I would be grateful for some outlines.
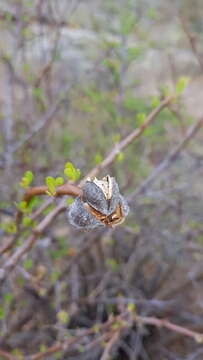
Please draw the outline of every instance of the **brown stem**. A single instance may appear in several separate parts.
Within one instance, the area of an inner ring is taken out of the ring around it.
[[[56,188],[55,194],[52,196],[56,197],[65,195],[74,196],[72,197],[82,196],[82,189],[78,186],[71,184],[66,184]],[[47,195],[48,187],[45,185],[41,185],[43,186],[39,186],[28,188],[25,193],[23,199],[28,204],[34,196],[45,195]],[[21,223],[23,212],[19,209],[16,214],[16,224],[18,225]]]

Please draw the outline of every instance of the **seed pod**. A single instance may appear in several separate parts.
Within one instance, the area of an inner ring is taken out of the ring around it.
[[[92,181],[87,181],[85,184],[83,191],[83,197],[86,202],[95,209],[105,215],[110,215],[116,208],[120,199],[119,189],[118,185],[115,180],[115,179],[108,175],[101,180],[96,179],[96,178]]]
[[[125,199],[120,194],[118,185],[114,179],[108,175],[101,180],[96,179],[86,181],[86,182],[83,188],[83,196],[76,198],[74,202],[70,206],[68,217],[71,224],[80,229],[89,230],[97,228],[105,225],[112,226],[117,225],[123,222],[129,211],[128,205]]]
[[[79,229],[87,230],[91,230],[100,227],[104,226],[105,225],[101,222],[86,209],[83,202],[82,201],[78,196],[70,206],[68,214],[69,222],[74,226]]]
[[[83,200],[86,202],[95,209],[105,214],[108,210],[108,205],[105,196],[103,192],[94,182],[88,181],[87,181],[84,186],[83,191]]]

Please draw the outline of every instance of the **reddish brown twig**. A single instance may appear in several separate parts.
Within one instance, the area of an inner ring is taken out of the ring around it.
[[[72,197],[80,196],[83,194],[82,189],[78,186],[71,184],[68,183],[66,184],[56,188],[55,194],[52,196],[56,197],[65,195],[74,196]],[[24,195],[23,200],[24,201],[28,204],[34,196],[47,195],[48,188],[45,184],[41,186],[31,187],[27,189]],[[16,221],[17,225],[19,225],[21,221],[23,213],[21,210],[18,210],[16,216]]]

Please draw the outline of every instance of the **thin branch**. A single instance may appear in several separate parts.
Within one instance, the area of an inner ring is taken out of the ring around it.
[[[77,186],[72,184],[67,183],[64,185],[60,186],[56,188],[55,193],[53,196],[55,197],[67,195],[76,197],[78,196],[82,196],[82,192],[83,193],[81,188]],[[24,195],[23,200],[24,201],[28,204],[34,196],[45,195],[47,195],[48,188],[45,184],[41,186],[31,187],[27,189]],[[19,225],[21,221],[23,213],[21,210],[18,210],[16,216],[16,221],[17,225]]]
[[[199,54],[196,43],[196,38],[194,34],[190,32],[187,25],[185,20],[183,16],[180,15],[180,19],[183,30],[188,39],[191,49],[199,64],[201,71],[203,71],[203,65],[202,56]]]
[[[155,317],[150,317],[140,316],[136,316],[137,320],[142,324],[153,325],[159,328],[166,328],[170,330],[178,333],[192,338],[198,343],[203,343],[203,333],[196,332],[182,326],[177,325],[165,319],[159,319]]]
[[[110,355],[113,347],[119,339],[121,330],[119,329],[111,338],[107,344],[101,358],[101,360],[108,360],[110,359]]]
[[[24,14],[24,16],[26,19],[26,23],[30,25],[33,24],[39,24],[47,26],[54,28],[59,28],[68,27],[69,23],[65,20],[59,21],[44,15],[35,16],[31,16],[28,14]],[[5,21],[7,22],[9,17],[9,23],[13,23],[14,24],[23,22],[21,17],[12,13],[8,11],[0,11],[0,19],[1,21]]]
[[[147,179],[133,192],[128,196],[128,201],[131,202],[137,196],[141,194],[145,193],[152,184],[161,173],[172,165],[175,161],[182,150],[184,149],[197,133],[203,125],[203,116],[202,118],[198,120],[195,124],[190,127],[187,132],[185,137],[183,139],[167,157],[155,168]]]
[[[67,351],[70,347],[72,345],[76,343],[78,344],[79,340],[85,337],[96,333],[95,329],[95,325],[93,327],[81,332],[76,336],[75,336],[69,340],[63,342],[57,343],[54,345],[50,347],[44,352],[39,352],[29,357],[30,360],[38,360],[42,359],[48,355],[52,354],[63,349]],[[98,325],[98,330],[101,331],[108,330],[109,326],[112,331],[111,326],[114,322],[122,321],[125,317],[127,313],[125,312],[120,315],[113,317],[112,317],[104,323]],[[96,343],[98,339],[100,341],[103,340],[103,335],[106,337],[106,333],[104,333],[101,338],[101,335],[97,340],[96,338]],[[122,322],[121,325],[122,329],[124,325]]]
[[[109,166],[114,160],[118,153],[122,151],[136,139],[142,135],[145,130],[151,123],[161,111],[162,109],[166,107],[174,100],[174,96],[170,96],[163,100],[158,107],[151,111],[151,112],[146,118],[143,124],[138,128],[137,128],[133,131],[127,136],[113,147],[113,148],[103,161],[99,165],[94,168],[90,172],[87,176],[92,177],[96,176],[99,172]]]
[[[53,104],[45,113],[42,117],[40,121],[34,126],[30,133],[25,134],[21,139],[21,140],[16,143],[17,144],[12,145],[11,150],[10,148],[10,153],[13,153],[17,151],[35,135],[49,122],[60,108],[62,103],[64,102],[64,99],[60,99],[57,103]]]

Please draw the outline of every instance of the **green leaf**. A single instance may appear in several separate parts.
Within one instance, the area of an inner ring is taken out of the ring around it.
[[[144,122],[146,118],[146,114],[144,113],[138,113],[136,116],[136,122],[138,126],[142,125]]]
[[[9,302],[10,304],[13,299],[13,294],[9,293],[5,293],[3,296],[5,303],[9,304]]]
[[[94,161],[95,159],[95,164],[97,165],[101,163],[102,161],[102,157],[100,153],[96,153],[95,157]]]
[[[33,94],[36,98],[41,99],[42,97],[42,89],[38,87],[34,88],[33,88],[32,92],[33,90]]]
[[[154,108],[158,107],[160,103],[160,99],[158,95],[157,97],[153,97],[151,100],[151,104],[152,108]]]
[[[158,13],[156,9],[154,8],[149,8],[147,12],[148,17],[154,20],[158,20]]]
[[[85,94],[89,97],[91,101],[95,104],[99,103],[102,99],[102,96],[100,92],[97,92],[99,91],[95,88],[96,89],[92,88],[87,88],[85,89],[84,90]]]
[[[134,47],[129,47],[127,50],[128,56],[128,60],[131,61],[138,59],[143,53],[143,50],[140,45],[139,47],[137,46],[132,46]]]
[[[126,14],[126,12],[122,15],[121,22],[121,32],[123,35],[127,35],[132,31],[136,24],[136,18],[133,12],[130,12]]]
[[[5,314],[3,306],[0,306],[0,320],[3,320],[5,316]]]
[[[79,353],[83,353],[85,350],[84,346],[82,344],[78,344],[77,347],[77,349]],[[108,359],[110,360],[110,358]]]
[[[136,307],[135,304],[131,303],[129,303],[127,307],[129,312],[131,312],[131,313],[136,311]]]
[[[33,173],[30,171],[26,171],[25,175],[30,184],[32,182],[34,177],[33,178]]]
[[[113,258],[108,258],[106,261],[106,263],[113,272],[116,272],[118,269],[119,265],[115,259]]]
[[[32,222],[32,221],[28,216],[24,216],[22,222],[23,225],[26,226],[30,226]]]
[[[127,96],[124,100],[124,108],[130,111],[134,111],[141,112],[145,111],[146,107],[145,101],[143,99],[129,96]]]
[[[17,209],[21,210],[22,212],[26,212],[27,210],[27,202],[25,201],[21,201],[20,203],[16,204]]]
[[[21,187],[26,188],[30,185],[33,180],[34,177],[32,172],[30,171],[26,171],[24,175],[21,180],[20,185]]]
[[[70,205],[73,203],[74,199],[70,197],[67,199],[67,204]]]
[[[50,274],[50,279],[52,283],[55,283],[58,279],[59,278],[61,273],[59,271],[55,270],[51,272],[53,273]]]
[[[42,353],[46,351],[47,350],[47,346],[43,344],[41,344],[40,347],[40,352],[42,352]]]
[[[4,223],[0,225],[0,226],[5,232],[10,233],[16,233],[17,230],[15,222],[11,221]]]
[[[33,261],[31,259],[27,259],[23,262],[23,266],[25,270],[27,270],[31,269],[33,265]]]
[[[55,184],[56,186],[60,186],[63,185],[64,181],[65,180],[61,177],[57,177],[55,180]]]
[[[121,162],[123,161],[125,157],[123,152],[120,151],[117,155],[116,157],[116,161]]]
[[[164,97],[166,97],[170,96],[171,93],[169,88],[166,84],[166,86],[161,86],[160,89],[161,92]]]
[[[115,81],[118,81],[120,76],[119,72],[120,64],[118,60],[117,59],[113,59],[107,58],[103,60],[103,65],[106,67],[110,70],[113,77]]]
[[[55,183],[55,179],[53,177],[49,176],[47,177],[46,177],[45,181],[48,188],[48,195],[50,195],[54,196],[56,194]]]
[[[114,134],[113,133],[112,138],[113,143],[118,143],[120,141],[121,137],[121,135],[117,133],[118,134]]]
[[[57,317],[58,321],[62,324],[67,324],[69,320],[69,315],[66,311],[62,310],[57,313]]]
[[[187,77],[182,77],[177,81],[176,86],[176,95],[180,95],[183,92],[189,81],[189,78]]]
[[[79,169],[75,169],[71,162],[67,162],[65,165],[64,174],[68,177],[69,181],[73,181],[73,182],[79,179],[80,175],[80,171]]]

